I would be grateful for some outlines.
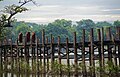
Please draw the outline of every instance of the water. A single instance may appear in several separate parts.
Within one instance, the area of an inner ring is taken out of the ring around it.
[[[72,75],[53,75],[41,74],[15,74],[9,73],[5,72],[7,73],[2,73],[1,72],[0,77],[75,77]],[[83,76],[79,76],[77,77],[81,77]]]

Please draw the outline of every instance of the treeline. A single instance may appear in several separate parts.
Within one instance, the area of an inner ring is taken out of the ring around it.
[[[86,31],[86,38],[87,36],[86,40],[88,40],[89,37],[88,36],[91,28],[95,28],[94,31],[94,35],[95,37],[97,35],[96,30],[96,29],[104,27],[105,30],[108,27],[112,27],[112,30],[111,30],[114,35],[115,31],[115,27],[117,26],[120,26],[120,22],[119,20],[115,21],[112,23],[106,21],[98,22],[95,23],[94,21],[90,19],[82,20],[78,21],[74,23],[70,20],[60,19],[55,20],[54,22],[46,24],[47,25],[33,23],[23,22],[25,21],[15,22],[12,24],[13,26],[12,28],[8,28],[7,33],[6,31],[7,38],[13,38],[11,39],[16,40],[18,36],[18,35],[21,31],[25,36],[26,32],[35,32],[37,36],[37,37],[41,39],[42,37],[41,38],[42,33],[41,32],[44,28],[45,32],[45,36],[49,37],[49,39],[51,34],[55,37],[55,41],[57,41],[57,37],[59,36],[61,37],[61,41],[65,41],[65,37],[66,38],[68,37],[71,42],[73,38],[73,32],[76,32],[77,34],[77,40],[80,41],[81,39],[82,33],[82,29],[85,29]]]

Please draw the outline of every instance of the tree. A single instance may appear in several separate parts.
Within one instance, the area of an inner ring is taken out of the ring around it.
[[[60,19],[55,20],[52,24],[53,24],[57,26],[67,27],[71,27],[72,25],[72,21],[70,20]]]
[[[31,32],[32,30],[33,29],[29,26],[26,26],[28,25],[22,22],[21,24],[16,27],[16,32],[18,36],[19,33],[23,33],[24,35],[28,32]]]
[[[89,19],[85,19],[87,20],[82,20],[75,22],[77,23],[76,28],[77,34],[77,38],[81,38],[82,34],[81,36],[82,33],[82,29],[86,29],[86,35],[89,35],[90,29],[95,27],[95,23],[91,20]],[[86,36],[87,38],[88,40],[88,36]]]
[[[33,2],[34,4],[36,3],[32,0],[22,0],[24,1],[19,0],[20,5],[15,5],[15,4],[7,6],[6,5],[2,11],[4,13],[0,15],[0,40],[1,40],[6,36],[5,33],[7,30],[5,27],[11,27],[11,24],[14,20],[14,16],[19,13],[23,13],[21,12],[29,10],[25,7],[23,7],[24,5],[30,2]],[[0,0],[1,1],[3,0]]]
[[[116,21],[114,21],[114,26],[119,27],[120,27],[120,21],[118,20]]]
[[[111,27],[112,25],[112,24],[106,21],[102,21],[104,22],[97,22],[96,25],[97,28],[107,27]]]
[[[76,22],[77,24],[77,28],[86,28],[87,29],[92,28],[96,25],[95,24],[92,20],[88,19],[84,20],[81,20]]]
[[[60,36],[61,37],[61,41],[65,41],[66,37],[72,36],[71,35],[71,34],[67,28],[65,27],[70,26],[72,25],[67,25],[67,20],[56,20],[52,23],[50,23],[46,26],[45,30],[46,32],[46,36],[49,36],[49,38],[51,34],[55,37],[55,41],[57,41],[57,37]],[[64,21],[64,22],[63,23],[63,21]],[[66,22],[65,23],[65,21],[66,21]]]

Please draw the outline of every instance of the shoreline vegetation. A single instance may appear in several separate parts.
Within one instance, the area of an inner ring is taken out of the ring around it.
[[[0,75],[3,74],[7,73],[6,74],[10,73],[8,74],[19,75],[25,74],[30,75],[45,75],[43,74],[50,76],[56,76],[60,75],[67,76],[75,76],[75,70],[77,66],[77,72],[78,76],[83,76],[83,72],[82,72],[83,70],[82,69],[84,65],[83,66],[82,62],[80,63],[76,66],[73,64],[72,64],[68,66],[65,64],[60,64],[59,65],[58,60],[55,60],[53,64],[49,63],[47,64],[46,62],[45,68],[44,70],[44,65],[42,65],[42,63],[36,61],[38,60],[33,60],[35,61],[31,64],[30,62],[29,64],[23,59],[17,63],[14,62],[18,62],[16,60],[12,61],[9,63],[5,63],[2,65],[0,65],[1,66],[0,71],[1,69],[0,74]],[[96,67],[88,66],[90,65],[86,66],[87,70],[86,69],[87,73],[86,73],[87,75],[85,76],[91,76],[91,69],[92,71],[94,67],[95,68],[95,72],[96,76],[100,76],[106,77],[113,76],[115,77],[120,75],[120,67],[118,66],[113,66],[115,65],[111,62],[106,60],[104,68],[101,68],[99,65],[99,61],[98,61],[94,64],[96,64]],[[54,67],[50,68],[52,64],[52,66]],[[100,72],[101,70],[102,72]],[[101,73],[101,75],[99,74]],[[11,65],[12,64],[14,65]],[[6,66],[8,67],[5,67]]]

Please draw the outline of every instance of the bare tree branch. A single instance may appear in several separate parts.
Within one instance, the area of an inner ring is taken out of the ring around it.
[[[35,4],[37,3],[32,0],[25,0],[23,1],[19,0],[19,4],[20,3],[22,4],[15,8],[15,9],[14,13],[10,14],[10,15],[7,20],[8,21],[8,25],[10,25],[10,21],[12,17],[18,13],[20,12],[16,10],[20,8],[21,8],[21,7],[30,2],[33,2]]]

